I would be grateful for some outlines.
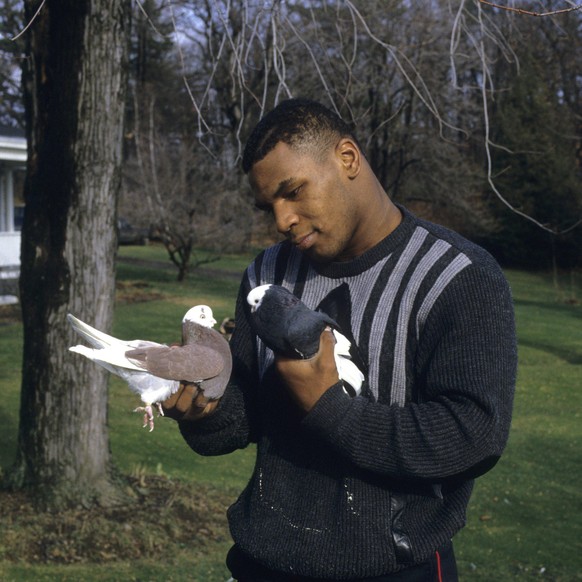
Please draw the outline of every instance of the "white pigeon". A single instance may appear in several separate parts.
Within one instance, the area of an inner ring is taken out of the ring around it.
[[[228,342],[221,334],[212,328],[216,323],[210,307],[199,304],[188,311],[182,321],[182,346],[169,346],[150,341],[138,340],[124,341],[103,333],[68,313],[67,318],[74,330],[82,336],[93,348],[77,344],[69,349],[86,357],[126,381],[132,391],[139,395],[145,406],[139,407],[134,411],[144,413],[144,425],[154,429],[153,404],[163,417],[161,403],[178,390],[181,381],[196,384],[209,399],[220,398],[227,385],[232,367],[232,359]]]
[[[313,357],[319,348],[320,336],[324,329],[332,329],[336,342],[334,349],[334,355],[339,377],[344,381],[345,391],[349,394],[360,395],[365,376],[351,359],[350,351],[351,343],[338,329],[338,324],[325,313],[308,308],[304,303],[287,289],[278,285],[266,284],[253,288],[246,297],[251,310],[251,320],[256,333],[267,346],[275,352],[292,357],[303,359]]]

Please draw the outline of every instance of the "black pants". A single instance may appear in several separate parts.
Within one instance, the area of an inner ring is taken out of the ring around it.
[[[438,550],[426,561],[410,567],[393,574],[389,574],[377,577],[353,580],[348,582],[458,582],[456,562],[451,542]],[[289,575],[270,570],[250,559],[235,545],[227,555],[227,564],[235,580],[239,582],[336,582],[334,581]]]

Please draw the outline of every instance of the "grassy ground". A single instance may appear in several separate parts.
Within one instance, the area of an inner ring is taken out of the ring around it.
[[[574,288],[566,278],[561,287],[556,287],[549,276],[510,272],[508,276],[514,292],[519,342],[519,374],[511,436],[505,455],[493,471],[478,480],[471,505],[468,526],[458,537],[458,552],[465,580],[525,580],[530,578],[566,582],[582,579],[582,490],[579,485],[582,474],[582,393],[580,389],[582,377],[582,330],[581,281],[578,277]]]
[[[582,463],[582,393],[580,389],[582,354],[582,279],[565,280],[557,287],[549,276],[516,272],[507,273],[514,291],[519,339],[520,367],[512,432],[506,453],[494,470],[478,480],[470,507],[467,527],[456,537],[456,549],[462,581],[521,580],[537,579],[556,582],[582,581],[582,491],[579,485]],[[223,513],[249,478],[253,462],[253,449],[218,458],[199,458],[188,449],[170,421],[159,420],[153,433],[142,431],[139,417],[131,413],[136,401],[121,382],[111,380],[110,419],[111,448],[116,465],[127,478],[127,489],[135,498],[135,506],[110,512],[71,512],[61,515],[36,515],[25,498],[0,492],[0,580],[93,581],[141,580],[221,582],[229,578],[222,562],[230,541]],[[180,285],[175,282],[175,270],[120,262],[114,332],[125,337],[148,337],[162,341],[176,341],[175,323],[192,304],[203,302],[212,305],[218,320],[232,315],[239,276],[249,257],[226,256]],[[15,455],[22,327],[6,310],[0,314],[0,409],[0,468],[7,469]],[[121,247],[121,257],[166,261],[164,250],[154,247]]]

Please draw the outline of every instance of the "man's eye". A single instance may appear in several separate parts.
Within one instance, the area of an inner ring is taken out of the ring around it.
[[[297,188],[288,192],[284,195],[284,198],[288,200],[292,200],[296,199],[300,192],[301,188],[301,186]]]
[[[268,213],[272,213],[272,206],[264,204],[255,204],[255,208],[260,211],[263,212]]]

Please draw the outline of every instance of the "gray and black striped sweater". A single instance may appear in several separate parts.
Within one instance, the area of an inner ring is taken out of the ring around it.
[[[483,250],[453,232],[421,220],[402,208],[403,221],[391,235],[354,261],[317,266],[285,242],[264,251],[247,270],[240,290],[232,346],[235,365],[233,380],[214,415],[198,423],[179,423],[188,444],[201,454],[223,454],[256,441],[258,458],[251,481],[228,513],[232,537],[242,551],[266,567],[289,574],[340,580],[379,576],[424,560],[462,528],[474,478],[494,466],[508,438],[516,370],[516,345],[512,302],[507,282],[495,261]],[[271,370],[272,353],[251,333],[245,299],[249,289],[264,282],[285,285],[312,308],[319,307],[336,319],[353,343],[353,357],[366,374],[367,384],[361,397],[349,398],[339,384],[330,388],[306,417],[298,414]]]

